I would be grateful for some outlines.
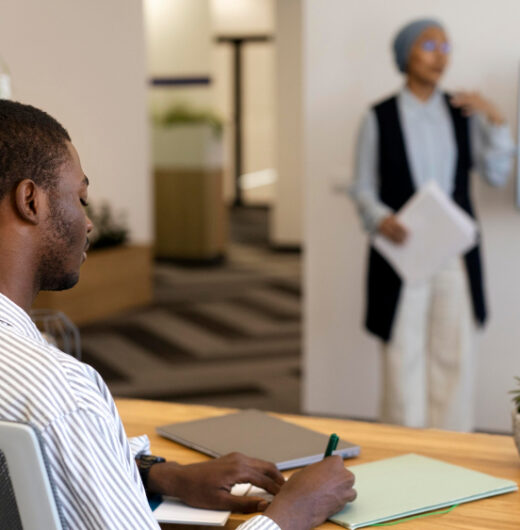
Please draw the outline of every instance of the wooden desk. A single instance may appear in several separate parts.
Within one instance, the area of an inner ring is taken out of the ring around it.
[[[412,452],[439,459],[520,483],[520,458],[516,451],[512,437],[495,435],[454,433],[436,430],[423,430],[334,419],[283,415],[284,418],[295,423],[328,434],[334,431],[341,437],[359,444],[362,449],[361,456],[351,461],[354,465]],[[128,435],[133,436],[146,433],[150,438],[153,453],[184,463],[200,462],[209,459],[204,455],[162,438],[155,433],[155,426],[176,421],[184,421],[223,414],[229,410],[210,407],[124,399],[116,402]],[[453,529],[464,530],[520,530],[520,492],[516,492],[461,505],[448,514],[423,518],[405,524],[411,530]],[[233,529],[248,516],[233,513],[225,529]],[[325,523],[319,529],[337,529],[341,527],[331,523]],[[165,528],[195,530],[195,527],[166,525]]]

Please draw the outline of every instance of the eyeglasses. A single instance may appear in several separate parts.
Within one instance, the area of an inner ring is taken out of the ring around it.
[[[433,51],[437,50],[443,54],[449,54],[451,50],[451,45],[446,42],[438,43],[433,40],[426,40],[421,44],[421,48],[425,51],[433,52]]]

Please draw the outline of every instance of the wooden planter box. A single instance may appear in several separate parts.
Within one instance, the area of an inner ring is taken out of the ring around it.
[[[152,297],[152,256],[151,247],[147,246],[128,245],[119,247],[89,251],[87,260],[81,268],[80,280],[76,286],[66,291],[48,291],[40,292],[35,301],[33,308],[58,310],[64,312],[75,324],[82,324],[102,319],[123,310],[151,303]]]
[[[155,253],[157,257],[201,261],[218,259],[225,254],[227,226],[226,211],[222,196],[222,170],[155,169]]]
[[[154,126],[152,130],[153,136],[153,157],[155,169],[155,252],[157,257],[191,261],[213,261],[223,257],[225,253],[227,240],[227,225],[226,210],[223,198],[222,167],[223,146],[221,137],[216,136],[208,124],[178,124],[170,127]]]

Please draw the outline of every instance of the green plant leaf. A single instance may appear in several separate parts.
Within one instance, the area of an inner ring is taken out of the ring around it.
[[[96,249],[113,247],[125,244],[128,240],[129,231],[126,225],[126,222],[121,215],[117,220],[112,212],[110,205],[104,201],[96,207],[91,202],[87,208],[87,213],[94,225],[94,230],[89,236],[91,249]]]
[[[170,127],[174,126],[190,124],[205,124],[209,125],[216,136],[220,136],[222,134],[223,126],[223,120],[215,113],[209,109],[197,109],[185,103],[179,103],[170,108],[161,116],[154,118],[156,122],[164,126]]]

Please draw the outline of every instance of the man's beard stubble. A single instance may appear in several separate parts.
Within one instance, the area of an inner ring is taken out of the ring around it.
[[[55,207],[51,207],[51,211],[47,221],[49,228],[43,242],[43,251],[40,259],[39,272],[39,290],[54,291],[66,290],[72,288],[79,280],[79,269],[74,271],[67,270],[68,249],[74,248],[74,237],[71,228],[72,223],[67,223],[63,210]]]
[[[79,272],[69,272],[65,271],[65,266],[63,258],[60,258],[52,254],[52,251],[48,251],[42,256],[40,262],[39,273],[40,285],[39,289],[43,291],[58,291],[70,289],[79,281]]]

